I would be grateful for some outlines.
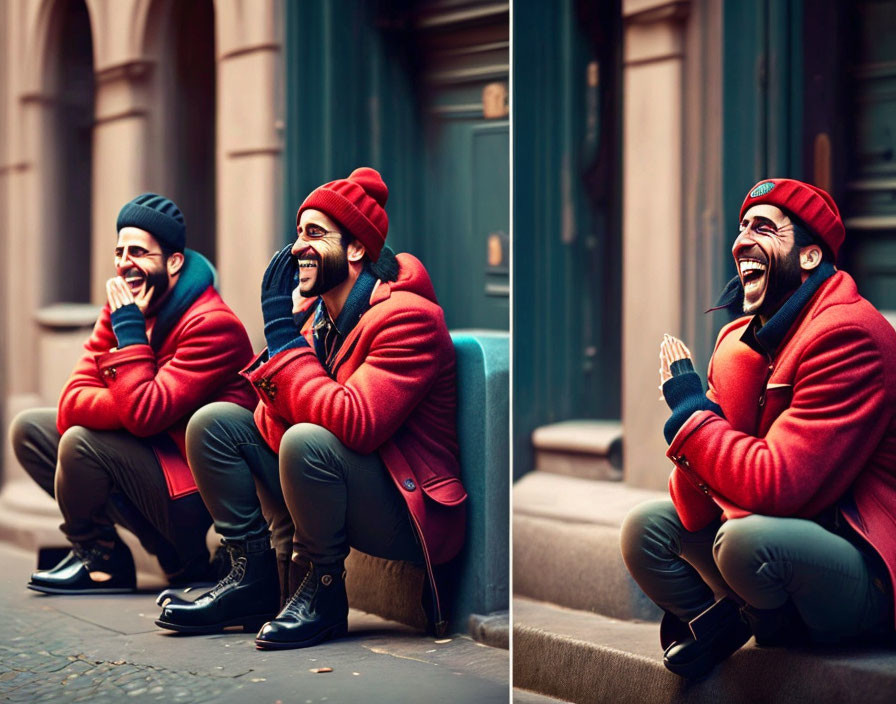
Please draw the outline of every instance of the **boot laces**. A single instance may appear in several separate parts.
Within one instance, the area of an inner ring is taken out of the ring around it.
[[[241,555],[236,557],[231,553],[232,566],[230,572],[223,578],[207,594],[208,597],[214,598],[230,585],[240,582],[244,577],[246,572],[247,560],[246,555]]]
[[[299,618],[299,611],[301,607],[311,600],[315,592],[313,575],[314,571],[313,566],[309,565],[301,583],[294,593],[286,603],[283,608],[281,614],[288,614],[296,618]]]

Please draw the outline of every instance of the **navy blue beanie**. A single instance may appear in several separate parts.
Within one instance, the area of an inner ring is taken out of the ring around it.
[[[140,195],[124,205],[119,212],[115,230],[119,232],[123,227],[132,226],[148,231],[166,249],[181,252],[185,249],[185,221],[182,213],[175,203],[166,197],[147,192]]]

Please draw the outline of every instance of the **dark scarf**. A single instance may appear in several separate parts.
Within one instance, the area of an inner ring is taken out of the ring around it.
[[[366,266],[354,284],[337,319],[332,321],[322,298],[316,307],[313,325],[313,334],[315,351],[318,358],[328,371],[332,372],[331,365],[344,340],[370,306],[370,297],[378,279]]]
[[[823,283],[835,273],[835,267],[831,262],[823,261],[768,321],[762,326],[758,315],[755,316],[743,334],[741,338],[747,345],[759,352],[773,358],[787,334],[808,303]]]
[[[209,261],[201,254],[193,250],[184,249],[184,263],[177,281],[160,309],[153,327],[150,344],[154,351],[158,352],[168,335],[184,314],[210,285],[217,287],[217,272]]]

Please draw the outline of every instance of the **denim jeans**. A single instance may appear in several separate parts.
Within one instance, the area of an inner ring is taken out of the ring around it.
[[[622,525],[621,545],[624,561],[638,585],[660,608],[687,622],[724,595],[757,610],[775,610],[792,603],[814,642],[832,642],[850,638],[886,635],[893,632],[893,602],[889,577],[881,559],[846,526],[842,536],[810,520],[756,515],[714,523],[697,532],[689,532],[683,526],[670,499],[644,503],[632,510]]]
[[[308,423],[294,425],[284,434],[278,455],[270,449],[256,427],[252,412],[234,404],[219,402],[202,407],[192,418],[187,428],[187,451],[193,475],[220,534],[228,540],[245,540],[265,536],[270,528],[279,559],[291,555],[323,566],[344,560],[351,547],[378,557],[422,563],[423,555],[405,503],[377,452],[365,456],[348,449],[327,429]]]

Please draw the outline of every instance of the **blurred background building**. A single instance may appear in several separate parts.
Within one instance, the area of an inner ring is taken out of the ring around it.
[[[839,264],[857,279],[860,292],[891,317],[896,309],[896,2],[889,0],[561,0],[552,3],[514,0],[512,21],[513,63],[513,315],[514,581],[514,682],[572,701],[669,701],[678,684],[661,669],[655,623],[640,632],[631,619],[657,619],[657,612],[630,581],[618,553],[618,529],[623,516],[637,501],[666,495],[670,467],[661,430],[669,412],[659,398],[658,352],[663,332],[680,336],[690,347],[703,377],[724,314],[704,314],[735,271],[731,254],[740,204],[753,183],[768,177],[796,177],[830,190],[841,209],[848,233]],[[774,681],[752,678],[752,701],[774,701]],[[562,675],[543,664],[547,652],[564,663]],[[573,614],[528,599],[577,609]],[[666,682],[665,695],[651,685]],[[793,677],[806,675],[794,664]]]
[[[147,189],[170,196],[186,214],[188,246],[205,253],[218,269],[223,297],[245,323],[257,350],[264,344],[258,290],[270,254],[295,236],[295,212],[307,193],[325,181],[345,177],[360,164],[379,168],[389,186],[390,246],[416,254],[429,269],[451,329],[495,330],[506,339],[509,322],[509,3],[463,0],[300,0],[1,0],[0,5],[0,275],[0,386],[4,429],[19,409],[55,403],[105,300],[105,281],[114,273],[115,219],[121,205]],[[5,440],[0,497],[2,536],[27,544],[47,540],[44,527],[58,523],[53,508],[18,467]],[[492,602],[506,607],[507,545],[493,535],[492,560],[503,565],[504,587],[493,592]],[[503,495],[494,511],[507,517],[506,451]]]

